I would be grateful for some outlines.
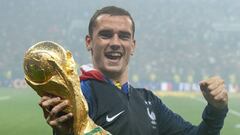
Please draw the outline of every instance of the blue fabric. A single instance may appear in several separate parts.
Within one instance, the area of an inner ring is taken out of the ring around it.
[[[81,80],[80,86],[81,85],[82,92],[84,96],[87,101],[89,110],[89,115],[91,119],[93,116],[93,101],[91,93],[90,81],[88,80]],[[126,82],[126,83],[122,85],[122,89],[121,90],[126,94],[128,94],[129,90],[128,92],[129,86],[128,82]],[[115,84],[111,81],[109,80],[106,82],[109,83],[113,85]]]
[[[88,104],[89,111],[89,115],[92,119],[93,115],[93,108],[92,110],[93,106],[93,102],[90,89],[91,89],[90,85],[90,81],[86,80],[82,80],[84,81],[80,81],[82,82],[80,83],[82,92]]]
[[[159,98],[149,92],[148,93],[145,89],[145,92],[149,94],[143,96],[153,103],[155,107],[154,111],[158,117],[159,117],[157,122],[159,125],[159,134],[168,135],[175,135],[179,134],[183,135],[220,135],[220,131],[223,127],[224,119],[225,118],[228,111],[227,107],[222,110],[219,110],[209,104],[205,107],[202,117],[203,121],[197,126],[195,126],[190,123],[186,121],[180,116],[171,111],[170,109],[165,106]],[[91,90],[90,80],[82,80],[81,83],[81,87],[83,94],[85,97],[87,101],[89,108],[89,115],[92,119],[93,117],[93,105],[94,107],[93,96],[95,95],[92,95]],[[128,83],[124,83],[126,84],[122,85],[122,90],[124,93],[128,93]],[[60,135],[54,130],[53,129],[53,134],[56,135]],[[114,85],[111,81],[107,82],[104,83],[110,83]],[[139,91],[136,88],[135,92]]]
[[[129,84],[127,81],[126,83],[125,83],[121,86],[121,90],[126,94],[128,94]],[[106,82],[111,84],[114,85],[113,81],[112,81],[109,79],[108,79],[105,77]]]

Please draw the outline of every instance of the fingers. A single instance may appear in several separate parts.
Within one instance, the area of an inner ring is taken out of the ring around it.
[[[220,89],[225,89],[224,80],[222,79],[218,76],[214,77],[208,79],[201,82],[200,81],[201,90],[202,90],[208,93],[208,92],[214,95],[215,94],[219,92],[220,91],[222,90]]]
[[[59,112],[61,112],[66,108],[68,107],[69,103],[69,101],[68,100],[64,100],[64,101],[60,103],[53,107],[49,115],[51,116],[49,117],[55,118],[58,113],[59,115]]]
[[[214,96],[214,100],[218,102],[226,102],[228,99],[227,91],[226,90],[222,90],[222,92],[221,90],[219,94],[218,92],[218,94]]]
[[[61,98],[59,97],[54,97],[50,95],[51,96],[47,95],[49,96],[45,96],[41,97],[41,99],[39,103],[39,106],[43,109],[44,115],[45,118],[48,124],[53,128],[61,132],[62,133],[68,133],[72,131],[73,115],[72,113],[68,113],[64,112],[64,108],[65,109],[70,106],[69,101],[67,100],[61,100]]]
[[[43,96],[40,101],[39,104],[39,105],[43,110],[46,116],[45,118],[50,120],[55,119],[60,112],[64,112],[62,111],[69,106],[69,101],[67,100],[61,100],[61,98],[59,97],[55,97]]]
[[[54,106],[60,103],[61,101],[62,100],[58,97],[43,96],[40,101],[39,104],[39,105],[42,109],[44,114],[44,117],[47,118],[49,114],[53,107]]]
[[[212,77],[208,79],[201,81],[200,84],[201,90],[206,90],[206,88],[210,90],[214,90],[215,89],[221,85],[224,85],[224,80],[218,76],[214,76],[216,77]]]
[[[47,108],[45,108],[42,104],[43,102],[50,99],[50,97],[48,96],[45,96],[41,97],[41,99],[39,103],[38,103],[41,108],[42,108],[44,115],[45,119],[47,117],[49,112]]]
[[[44,100],[41,104],[42,108],[44,108],[48,110],[49,111],[51,111],[51,108],[56,105],[60,103],[61,102],[61,98],[59,97],[55,97],[51,98],[48,98],[50,99]]]
[[[223,80],[219,78],[220,79],[210,80],[213,81],[208,84],[209,85],[208,88],[210,90],[214,90],[220,87],[224,87],[224,81]]]
[[[39,104],[39,105],[43,102],[51,98],[48,96],[44,96],[42,97],[41,98]]]
[[[221,93],[221,92],[225,90],[225,85],[224,84],[222,85],[215,87],[216,86],[215,84],[214,89],[212,86],[211,89],[209,85],[210,95],[214,97],[215,97]]]
[[[227,91],[225,87],[224,80],[218,76],[217,76],[207,79],[200,82],[200,87],[202,91],[203,95],[208,102],[209,103],[217,108],[223,108],[227,105],[228,99]]]
[[[72,113],[68,113],[68,114],[62,116],[56,119],[47,121],[49,125],[53,127],[54,128],[61,128],[62,124],[62,123],[67,122],[67,121],[72,119],[73,118],[73,114]]]
[[[47,120],[47,122],[50,126],[59,130],[63,130],[65,132],[69,132],[69,130],[71,130],[73,118],[73,114],[71,113],[63,113],[63,110],[68,107],[69,103],[69,101],[68,100],[64,100],[64,101],[53,107],[46,120]],[[60,114],[62,115],[59,115]]]

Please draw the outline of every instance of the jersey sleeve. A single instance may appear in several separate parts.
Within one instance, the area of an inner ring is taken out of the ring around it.
[[[91,91],[90,81],[84,80],[85,81],[81,81],[81,89],[84,96],[86,100],[88,105],[89,110],[88,114],[89,113],[90,118],[93,118],[93,104],[94,104]]]
[[[224,123],[224,120],[228,111],[227,107],[221,110],[218,110],[212,106],[208,104],[205,108],[202,114],[202,120],[199,125],[194,125],[191,123],[185,120],[179,115],[175,113],[166,106],[159,98],[155,96],[155,100],[157,111],[158,119],[157,119],[159,131],[161,135],[219,135]]]

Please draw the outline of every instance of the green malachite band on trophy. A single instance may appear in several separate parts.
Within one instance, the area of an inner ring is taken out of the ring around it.
[[[101,133],[103,131],[101,127],[97,127],[95,128],[91,131],[90,132],[83,134],[86,135],[95,135],[97,133]],[[108,134],[106,135],[110,135],[112,134]]]

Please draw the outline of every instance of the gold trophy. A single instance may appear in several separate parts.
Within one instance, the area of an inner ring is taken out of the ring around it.
[[[70,101],[70,107],[64,110],[66,112],[72,112],[74,121],[73,122],[73,129],[74,135],[110,135],[110,133],[106,131],[102,128],[94,123],[88,115],[88,106],[86,101],[81,91],[80,85],[80,81],[75,62],[70,51],[66,51],[63,47],[51,41],[43,41],[36,44],[29,48],[29,50],[25,53],[24,60],[24,65],[25,79],[28,85],[30,85],[37,93],[41,97],[45,95],[52,95],[57,96]]]

